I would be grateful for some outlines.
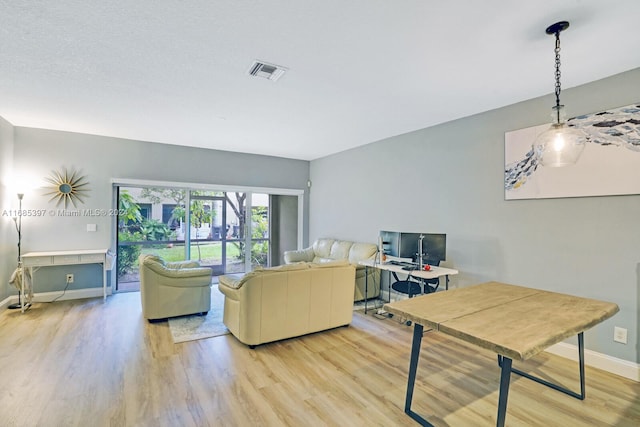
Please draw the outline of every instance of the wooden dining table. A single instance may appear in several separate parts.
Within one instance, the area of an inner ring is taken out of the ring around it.
[[[614,303],[497,282],[490,282],[393,302],[384,305],[384,310],[413,322],[414,328],[404,412],[423,426],[432,426],[427,420],[411,410],[413,394],[424,328],[448,335],[496,353],[501,370],[498,409],[496,425],[504,427],[511,372],[520,375],[579,399],[585,399],[584,364],[584,339],[583,332],[611,317],[620,310]],[[578,336],[580,383],[579,393],[511,367],[513,360],[526,360],[549,347],[574,335]]]

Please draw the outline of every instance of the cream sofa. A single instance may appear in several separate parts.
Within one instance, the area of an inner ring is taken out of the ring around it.
[[[321,264],[300,263],[256,270],[241,277],[229,275],[220,277],[218,288],[225,296],[223,322],[234,336],[243,343],[253,347],[260,344],[303,335],[350,324],[353,312],[353,298],[355,268],[346,261]]]
[[[359,301],[365,299],[365,277],[367,269],[365,267],[358,264],[360,261],[372,259],[376,256],[377,250],[377,246],[369,243],[358,243],[327,238],[322,238],[315,241],[312,246],[305,249],[284,252],[284,259],[286,264],[301,262],[323,263],[328,261],[345,260],[354,265],[356,269],[354,296],[353,301]],[[378,269],[370,268],[368,271],[367,299],[378,297],[380,293],[380,277]]]
[[[158,256],[150,255],[140,255],[139,260],[140,284],[140,291],[143,316],[150,321],[155,321],[177,316],[199,313],[205,314],[210,310],[211,302],[211,284],[212,272],[211,268],[201,266],[197,261],[172,262],[166,262]]]

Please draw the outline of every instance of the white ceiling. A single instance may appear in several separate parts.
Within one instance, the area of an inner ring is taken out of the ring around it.
[[[310,160],[397,135],[553,92],[553,37],[543,33],[548,24],[568,19],[572,26],[561,35],[563,89],[640,67],[640,0],[540,0],[527,2],[508,0],[321,0],[220,1],[206,0],[72,0],[38,1],[0,0],[0,115],[15,125]],[[246,74],[255,59],[282,65],[290,69],[277,83]]]

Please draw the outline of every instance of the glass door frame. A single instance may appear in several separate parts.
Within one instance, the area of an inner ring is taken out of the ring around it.
[[[253,194],[263,194],[243,191],[229,191],[207,190],[208,192],[224,194],[222,195],[194,195],[193,192],[204,191],[191,189],[187,193],[186,203],[190,206],[188,218],[186,218],[186,226],[189,231],[191,229],[192,217],[193,213],[191,207],[194,200],[212,201],[213,202],[217,201],[221,202],[221,216],[220,223],[222,227],[220,231],[221,255],[221,268],[216,269],[217,264],[211,266],[214,270],[214,274],[228,274],[227,245],[236,241],[236,239],[229,239],[227,232],[226,226],[230,224],[228,220],[229,216],[229,206],[232,202],[229,196],[230,193],[240,193],[244,195],[243,206],[237,206],[238,210],[243,212],[244,216],[243,222],[244,226],[241,232],[244,251],[243,257],[244,261],[243,272],[248,272],[252,270],[252,261],[251,257],[253,240],[253,225],[252,221],[253,211]],[[185,259],[192,259],[191,232],[185,234]],[[212,217],[212,232],[214,232],[214,222]],[[209,241],[213,242],[217,241],[213,236]]]
[[[185,234],[185,259],[192,259],[191,254],[191,235],[192,201],[199,200],[216,202],[214,201],[220,201],[222,205],[222,224],[226,223],[227,209],[225,196],[207,195],[193,195],[192,193],[196,191],[204,191],[216,193],[225,193],[220,191],[214,190],[187,189],[186,203],[189,208],[189,215],[185,215],[186,221],[186,226],[189,232]],[[226,263],[226,233],[220,233],[221,251],[221,262],[222,270],[215,268],[218,264],[209,266],[218,274],[224,274]],[[211,232],[215,232],[213,217],[211,220]],[[216,242],[213,233],[211,239],[206,241]],[[213,204],[212,206],[212,215],[213,213]]]
[[[162,187],[167,188],[182,189],[187,191],[185,202],[185,206],[190,206],[190,195],[191,191],[196,190],[226,192],[230,192],[257,193],[273,195],[296,196],[298,201],[297,236],[297,249],[302,249],[304,244],[305,230],[305,189],[294,189],[266,187],[252,187],[237,185],[223,185],[186,182],[162,181],[119,178],[112,178],[111,183],[113,190],[112,205],[115,210],[118,206],[117,193],[117,187]],[[115,216],[112,223],[111,241],[110,245],[114,251],[117,247],[117,219]],[[245,225],[251,223],[251,214],[252,210],[249,203],[245,212],[248,217],[245,222]],[[251,234],[245,231],[245,246],[251,247]],[[190,233],[185,233],[185,247],[190,248]],[[112,294],[115,287],[115,275],[112,275],[110,285]],[[250,257],[244,261],[248,264],[245,271],[251,271],[251,262]],[[191,227],[187,222],[188,215],[185,215],[185,226]]]
[[[117,267],[113,270],[112,277],[110,281],[111,293],[122,292],[139,291],[139,280],[136,273],[131,272],[127,274],[138,280],[121,281],[120,268],[121,257],[126,260],[127,265],[133,263],[137,264],[137,257],[133,261],[128,257],[122,257],[121,247],[139,247],[138,251],[142,252],[157,245],[174,245],[183,246],[186,242],[176,237],[169,238],[170,229],[166,228],[166,233],[161,229],[152,230],[149,235],[153,235],[153,239],[140,233],[136,240],[125,239],[121,241],[121,230],[124,234],[131,235],[125,224],[127,220],[120,217],[120,201],[126,192],[136,205],[143,221],[166,223],[163,217],[159,219],[151,214],[158,211],[153,209],[154,205],[165,205],[162,201],[173,197],[155,194],[133,195],[128,192],[132,191],[136,193],[148,190],[158,190],[163,191],[170,188],[157,185],[143,185],[113,184],[113,206],[117,206],[118,215],[114,215],[112,224],[113,230],[112,243],[116,256],[116,263]],[[147,215],[141,214],[143,204],[148,210]],[[144,222],[136,222],[134,226],[144,228]],[[186,250],[182,250],[182,258],[177,261],[184,260]],[[176,206],[181,205],[176,198]],[[155,202],[154,198],[159,198]],[[185,198],[187,193],[185,190]]]

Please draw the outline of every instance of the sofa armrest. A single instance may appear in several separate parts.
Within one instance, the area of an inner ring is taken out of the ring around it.
[[[358,262],[372,259],[376,256],[378,248],[376,245],[368,243],[354,243],[351,248],[349,252],[349,261],[354,264],[360,263]]]
[[[229,275],[223,275],[218,277],[219,283],[219,288],[223,294],[222,289],[239,289],[246,280],[243,281],[244,276],[236,277]]]
[[[240,280],[235,279],[231,279],[224,282],[220,279],[218,286],[218,290],[226,297],[230,299],[238,302],[240,298],[239,294],[239,286],[236,282],[240,282]],[[238,287],[233,287],[237,285]]]
[[[261,274],[254,271],[243,275],[238,275],[236,274],[219,276],[218,290],[228,299],[237,302],[241,302],[246,310],[252,311],[251,304],[255,304],[261,297],[261,291],[259,290],[255,292],[256,287],[253,287],[254,291],[250,291],[251,286],[246,283],[251,282],[256,276]],[[261,288],[261,284],[258,280],[255,284]]]
[[[300,250],[284,251],[284,260],[286,264],[289,264],[299,262],[312,262],[314,258],[315,254],[312,247]]]

